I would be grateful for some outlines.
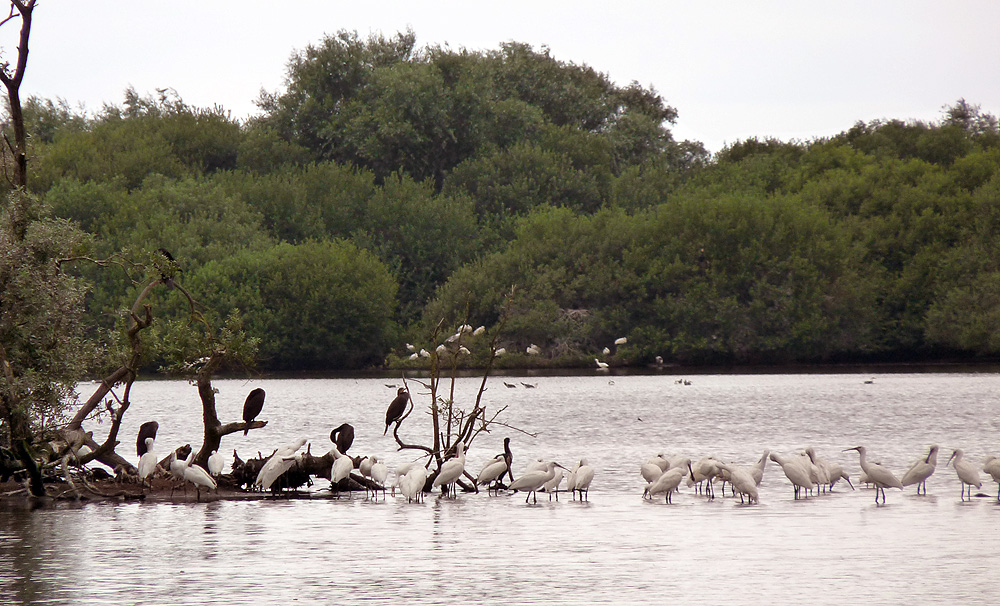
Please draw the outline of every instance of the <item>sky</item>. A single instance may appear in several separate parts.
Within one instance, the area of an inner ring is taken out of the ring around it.
[[[172,87],[187,104],[202,107],[221,105],[237,119],[254,115],[260,90],[281,91],[290,56],[341,30],[390,35],[412,28],[419,46],[434,45],[489,51],[510,40],[548,48],[555,59],[596,69],[621,86],[633,81],[655,89],[680,115],[672,130],[676,139],[701,141],[711,152],[751,136],[805,141],[842,132],[860,120],[893,119],[935,121],[942,117],[942,108],[962,98],[1000,116],[1000,1],[878,0],[823,2],[608,0],[477,2],[473,0],[406,1],[355,0],[351,2],[306,0],[284,3],[249,0],[128,0],[39,0],[32,23],[29,62],[20,95],[66,100],[72,107],[96,112],[105,104],[120,105],[130,85],[142,95]],[[18,22],[0,27],[0,46],[5,61],[14,59]]]

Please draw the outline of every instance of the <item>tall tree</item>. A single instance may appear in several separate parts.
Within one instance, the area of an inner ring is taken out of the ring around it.
[[[6,60],[0,61],[0,81],[6,86],[9,116],[14,136],[13,143],[5,134],[5,141],[13,160],[13,172],[8,177],[14,187],[22,188],[27,186],[27,138],[20,99],[20,87],[26,70],[28,55],[28,45],[35,0],[24,2],[20,0],[12,0],[9,15],[0,22],[0,27],[10,22],[20,19],[21,27],[17,51],[17,59],[12,69],[10,62]]]

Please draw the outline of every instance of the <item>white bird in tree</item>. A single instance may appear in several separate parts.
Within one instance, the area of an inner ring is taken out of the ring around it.
[[[464,452],[464,443],[460,441],[456,443],[456,457],[448,460],[442,463],[438,474],[432,483],[432,487],[443,486],[446,494],[453,491],[457,498],[457,481],[463,475],[466,459]]]
[[[869,482],[875,484],[876,488],[875,502],[878,504],[878,498],[880,491],[882,495],[882,503],[885,504],[885,488],[889,487],[894,488],[903,489],[903,485],[888,469],[877,463],[867,461],[866,447],[862,446],[858,446],[844,450],[855,450],[859,452],[860,462],[861,467],[867,477]]]
[[[926,495],[926,481],[934,472],[936,468],[937,458],[939,447],[933,444],[929,449],[928,454],[916,461],[904,474],[901,480],[902,486],[917,485],[917,494],[921,495],[921,487],[923,487],[923,494]]]
[[[620,346],[626,344],[627,342],[627,338],[625,337],[620,337],[615,340],[614,343],[616,346]]]
[[[964,502],[966,491],[966,486],[968,486],[968,495],[970,502],[972,498],[972,487],[981,488],[982,483],[977,468],[971,463],[963,458],[964,454],[961,449],[955,449],[949,459],[962,483],[962,499]]]

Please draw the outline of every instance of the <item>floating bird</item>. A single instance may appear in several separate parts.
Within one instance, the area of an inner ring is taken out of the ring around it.
[[[149,421],[140,425],[137,436],[136,448],[137,456],[140,457],[146,452],[146,438],[152,438],[155,440],[158,429],[158,422],[154,421]]]
[[[409,394],[405,388],[401,387],[397,390],[397,396],[391,402],[386,410],[384,435],[387,435],[388,427],[395,421],[398,428],[398,423],[405,412],[406,406],[409,399]]]
[[[876,490],[875,501],[877,505],[879,492],[882,494],[882,503],[885,504],[885,488],[888,487],[903,489],[903,485],[888,469],[877,463],[867,461],[866,449],[863,445],[844,450],[857,450],[859,453],[861,467],[870,482],[876,485]]]
[[[507,463],[503,454],[498,454],[484,465],[477,477],[476,484],[480,486],[484,485],[488,486],[488,493],[496,488],[500,478],[508,471]]]
[[[195,485],[197,493],[197,498],[200,502],[200,488],[205,487],[212,490],[217,490],[217,485],[215,481],[204,468],[193,463],[195,453],[193,449],[185,463],[184,476],[185,480]]]
[[[456,457],[448,460],[442,463],[437,476],[432,483],[432,487],[443,486],[445,494],[454,488],[457,497],[457,489],[455,485],[464,472],[466,458],[464,452],[464,443],[460,441],[456,443]]]
[[[244,422],[248,424],[255,420],[262,410],[265,398],[265,391],[260,388],[254,388],[248,395],[244,404],[242,417]],[[249,427],[244,428],[244,436],[248,435]]]
[[[998,483],[998,494],[997,499],[1000,503],[1000,459],[990,455],[985,461],[983,471],[990,475],[993,479],[993,481]]]
[[[962,483],[962,499],[964,502],[966,486],[968,486],[968,493],[970,502],[972,498],[972,487],[981,488],[982,483],[977,468],[970,462],[963,460],[964,452],[960,449],[955,449],[949,459]]]
[[[785,457],[776,453],[772,453],[769,458],[780,465],[786,476],[793,485],[794,491],[794,499],[799,499],[802,487],[811,491],[815,485],[811,476],[810,469],[804,464],[805,458],[798,456]]]
[[[536,385],[538,384],[533,384],[522,382],[520,382],[522,386],[523,386],[526,388],[536,388]]]
[[[138,475],[141,483],[145,486],[145,479],[150,476],[154,472],[157,465],[156,455],[154,451],[154,440],[151,436],[144,439],[145,452],[139,457],[138,468]]]
[[[288,446],[280,448],[270,457],[265,462],[260,471],[253,485],[257,487],[261,490],[268,490],[276,479],[295,464],[295,453],[305,444],[306,438],[302,438]]]
[[[608,363],[604,362],[601,361],[596,358],[594,358],[594,360],[598,368],[598,370],[600,370],[604,371],[609,370],[609,366]]]
[[[513,492],[522,491],[526,492],[526,497],[525,501],[527,504],[529,498],[534,497],[534,503],[537,503],[536,491],[542,487],[545,483],[553,479],[555,475],[555,467],[562,467],[553,461],[545,462],[543,469],[537,469],[528,471],[524,474],[513,481],[509,487]]]
[[[220,475],[224,467],[224,458],[214,449],[208,459],[208,470],[212,476],[216,476]]]
[[[680,468],[671,468],[661,473],[654,481],[647,484],[644,493],[644,497],[648,495],[651,501],[659,494],[665,494],[665,503],[672,503],[672,493],[677,490],[682,480],[687,473],[687,470]]]
[[[331,441],[336,445],[340,453],[346,454],[353,443],[355,435],[354,427],[348,423],[344,423],[331,431],[330,437]]]
[[[904,474],[901,480],[902,486],[917,485],[917,495],[921,494],[921,486],[923,486],[923,494],[926,495],[926,480],[935,472],[937,460],[937,455],[939,448],[937,445],[932,445],[929,450],[928,454],[915,462]]]
[[[509,383],[504,381],[503,384],[508,388],[515,388],[518,386],[515,384]]]

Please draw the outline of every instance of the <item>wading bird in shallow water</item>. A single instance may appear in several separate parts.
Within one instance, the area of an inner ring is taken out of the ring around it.
[[[903,489],[902,483],[886,468],[879,464],[873,462],[869,463],[867,459],[866,449],[863,445],[843,450],[846,452],[849,450],[854,450],[858,451],[860,460],[860,466],[871,483],[875,484],[876,488],[875,502],[878,504],[878,498],[880,491],[882,495],[882,503],[885,504],[885,488],[889,487],[894,488]]]
[[[457,482],[464,472],[466,458],[464,452],[464,443],[460,441],[456,443],[456,457],[445,461],[441,466],[437,476],[432,483],[432,487],[443,486],[446,494],[452,492],[457,497]]]
[[[248,424],[255,420],[262,410],[265,398],[265,391],[260,388],[254,388],[248,395],[245,401],[243,409],[243,421]],[[249,428],[245,428],[244,435],[248,435]]]
[[[508,488],[515,492],[522,491],[526,492],[525,504],[529,498],[534,497],[534,503],[537,503],[536,491],[555,477],[555,467],[563,467],[552,461],[545,462],[544,469],[538,469],[527,472],[513,481]]]
[[[964,454],[961,449],[955,449],[949,459],[962,483],[962,500],[965,501],[966,487],[968,485],[968,495],[970,502],[972,498],[972,487],[981,488],[982,483],[977,469],[974,465],[963,459]]]
[[[929,450],[928,454],[917,461],[905,472],[901,480],[902,486],[917,485],[917,494],[921,495],[921,487],[923,487],[923,494],[926,495],[926,480],[935,472],[937,460],[937,455],[939,448],[937,445],[932,445]]]
[[[497,489],[497,485],[502,477],[508,470],[507,464],[503,454],[498,454],[484,465],[477,477],[476,484],[479,486],[487,485],[488,494],[492,491]]]
[[[993,481],[998,483],[998,492],[997,499],[1000,503],[1000,459],[990,455],[986,460],[983,469],[983,471],[990,475],[993,479]]]

